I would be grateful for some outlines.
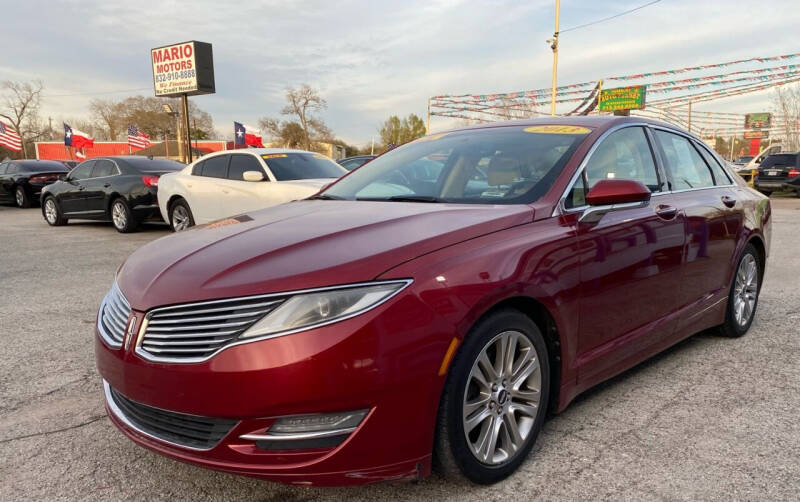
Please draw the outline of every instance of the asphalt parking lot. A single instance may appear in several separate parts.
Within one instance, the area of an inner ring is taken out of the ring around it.
[[[435,476],[422,482],[333,489],[292,487],[209,471],[172,461],[138,447],[116,430],[105,416],[100,381],[94,365],[93,326],[96,310],[119,264],[138,246],[167,234],[167,226],[149,225],[136,234],[118,234],[110,225],[86,222],[55,228],[47,227],[39,210],[0,206],[0,500],[281,500],[477,500],[797,500],[800,493],[800,241],[800,197],[773,197],[773,239],[766,277],[753,329],[743,339],[731,340],[702,333],[578,398],[564,413],[549,419],[532,455],[515,475],[496,486],[484,487],[450,483]]]

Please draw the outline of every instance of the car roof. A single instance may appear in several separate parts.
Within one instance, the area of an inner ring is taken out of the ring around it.
[[[135,156],[105,156],[95,157],[86,160],[111,160],[128,166],[141,171],[158,171],[166,169],[177,170],[183,169],[186,165],[171,159],[155,157]]]
[[[30,159],[23,159],[21,160],[10,160],[8,161],[22,166],[29,167],[46,167],[50,166],[55,167],[64,167],[63,163],[59,161],[48,160]]]
[[[435,133],[440,134],[479,129],[486,129],[515,126],[554,125],[564,125],[581,126],[601,130],[605,130],[614,126],[626,123],[634,123],[639,124],[643,123],[667,128],[689,134],[687,131],[672,124],[648,118],[637,116],[596,115],[592,116],[541,117],[537,118],[486,123],[460,128],[456,128]],[[699,140],[694,134],[691,135]]]

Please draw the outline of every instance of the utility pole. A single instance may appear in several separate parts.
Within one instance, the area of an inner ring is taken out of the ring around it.
[[[688,126],[687,128],[690,133],[692,132],[692,102],[690,99],[688,102]]]
[[[372,138],[371,155],[374,155],[374,153],[375,137],[373,134]]]
[[[427,101],[427,119],[426,130],[426,134],[430,134],[430,128],[431,108],[431,101],[430,96]]]
[[[553,52],[552,88],[551,99],[551,116],[555,116],[556,97],[557,77],[558,46],[559,27],[560,9],[560,0],[556,0],[555,11],[555,28],[553,38],[547,42],[551,42],[551,48]]]

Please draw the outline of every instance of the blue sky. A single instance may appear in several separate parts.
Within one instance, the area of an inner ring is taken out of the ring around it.
[[[278,116],[286,87],[307,83],[319,89],[330,106],[321,116],[339,137],[351,143],[366,144],[388,115],[425,114],[427,96],[448,93],[493,93],[548,87],[553,56],[545,40],[553,34],[554,1],[461,1],[457,0],[353,1],[176,2],[171,0],[123,2],[97,0],[23,1],[1,0],[6,50],[0,64],[0,80],[42,79],[47,87],[42,113],[55,119],[88,116],[88,103],[92,97],[123,98],[131,94],[153,95],[149,48],[192,39],[214,44],[217,94],[192,98],[212,115],[220,135],[232,136],[232,120],[254,124],[261,116]],[[562,35],[559,56],[559,83],[581,82],[606,76],[659,70],[754,57],[800,52],[800,11],[792,1],[710,1],[663,0],[656,4],[623,17]],[[639,6],[646,0],[592,1],[562,0],[562,30]],[[699,110],[750,112],[769,108],[769,92],[700,104]],[[64,94],[141,89],[137,92],[70,96]],[[432,130],[450,126],[445,119],[433,119]]]

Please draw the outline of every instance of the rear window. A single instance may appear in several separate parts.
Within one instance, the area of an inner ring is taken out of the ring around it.
[[[761,168],[776,167],[782,167],[789,166],[793,167],[797,166],[797,154],[778,154],[768,156],[760,165]]]
[[[138,158],[129,158],[125,158],[124,162],[141,172],[146,173],[161,173],[177,171],[184,169],[185,165],[175,161],[167,159],[150,159],[146,157]]]
[[[303,153],[279,153],[277,154],[266,154],[262,156],[277,181],[283,181],[309,179],[330,178],[338,178],[347,172],[347,170],[321,154]]]
[[[61,172],[67,172],[68,170],[64,165],[59,162],[41,161],[36,162],[24,162],[20,164],[22,172],[40,172],[44,171]]]

